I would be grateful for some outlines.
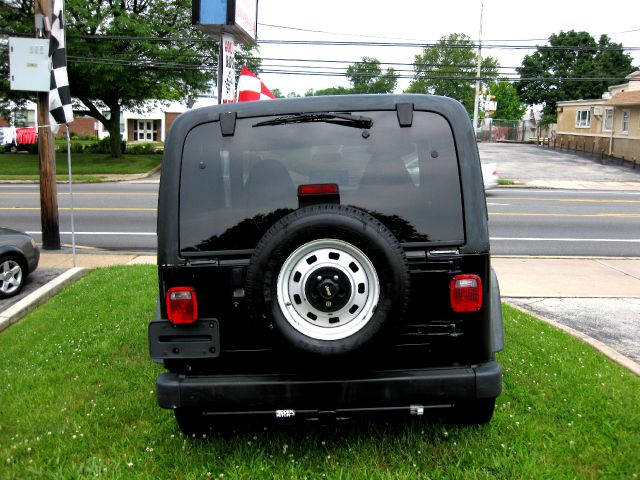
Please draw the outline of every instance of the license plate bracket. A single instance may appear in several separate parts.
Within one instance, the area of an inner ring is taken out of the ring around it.
[[[178,359],[214,358],[220,356],[220,346],[219,323],[217,319],[199,319],[194,324],[184,325],[175,325],[165,320],[152,321],[149,325],[148,332],[150,356],[155,360]]]

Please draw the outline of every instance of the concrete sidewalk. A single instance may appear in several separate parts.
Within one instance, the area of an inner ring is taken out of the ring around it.
[[[110,266],[119,265],[156,264],[156,255],[128,253],[124,254],[114,253],[77,253],[75,267],[92,268],[106,267]],[[51,253],[42,251],[39,264],[39,268],[70,268],[74,267],[72,254],[67,252],[63,253]]]
[[[640,258],[563,258],[515,257],[493,257],[492,265],[498,275],[502,297],[513,297],[624,298],[640,298]]]
[[[492,264],[498,275],[502,296],[507,297],[633,298],[640,298],[640,258],[614,258],[545,258],[523,257],[493,257]],[[138,264],[156,264],[156,256],[144,254],[78,253],[76,259],[76,267],[95,268],[123,264],[131,265]],[[52,253],[42,252],[39,268],[73,268],[73,262],[71,253]]]

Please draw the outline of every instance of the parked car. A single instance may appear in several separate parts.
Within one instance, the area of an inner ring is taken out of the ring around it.
[[[308,419],[326,422],[379,411],[423,415],[428,409],[445,407],[464,423],[486,423],[492,418],[496,398],[501,392],[501,368],[494,356],[503,346],[499,285],[490,264],[488,223],[480,160],[468,114],[459,102],[443,97],[420,95],[354,95],[239,103],[193,110],[180,116],[172,126],[165,146],[158,203],[158,305],[148,330],[150,356],[166,368],[155,384],[159,406],[172,410],[182,431],[188,435],[208,430],[220,417],[262,416],[278,420]]]
[[[37,268],[40,255],[40,251],[32,238],[25,233],[7,228],[0,227],[0,298],[5,298],[18,294],[23,287],[27,277],[30,274]]]
[[[482,173],[484,186],[485,190],[489,190],[498,187],[499,183],[499,178],[496,163],[482,163]]]

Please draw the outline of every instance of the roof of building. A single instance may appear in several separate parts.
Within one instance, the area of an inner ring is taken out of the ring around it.
[[[633,91],[627,91],[616,93],[611,98],[607,103],[608,105],[625,106],[640,105],[640,90],[635,90]]]
[[[557,101],[557,105],[565,106],[578,105],[603,105],[607,103],[607,99],[578,99],[580,100],[575,100]]]

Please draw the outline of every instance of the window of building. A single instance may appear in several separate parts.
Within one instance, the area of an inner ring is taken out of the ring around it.
[[[125,123],[124,114],[123,116],[121,112],[120,118],[120,122],[119,127],[120,125],[120,132],[122,136],[124,133],[124,129]],[[103,132],[108,133],[108,129],[107,128],[104,124],[100,123],[102,131]],[[108,119],[110,119],[110,112],[108,111],[103,111],[102,114]]]
[[[630,110],[623,110],[622,112],[621,127],[621,131],[624,133],[628,133],[629,129]]]
[[[612,108],[607,108],[606,110],[605,108],[605,113],[603,127],[603,131],[611,131],[613,128],[613,114],[614,112]]]
[[[36,110],[24,110],[19,110],[15,111],[14,120],[14,126],[19,128],[32,127],[36,126]]]
[[[134,139],[138,141],[157,141],[157,132],[156,125],[155,121],[151,120],[136,120],[135,123]]]
[[[576,128],[590,128],[591,110],[590,108],[586,109],[577,110],[576,117]]]

